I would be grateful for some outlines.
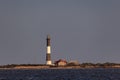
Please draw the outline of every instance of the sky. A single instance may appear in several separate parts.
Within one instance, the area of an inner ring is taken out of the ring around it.
[[[111,62],[120,63],[120,35],[119,37],[120,31],[120,0],[0,0],[0,65],[9,64],[45,64],[46,52],[46,38],[48,34],[51,36],[51,46],[52,50],[51,57],[53,62],[59,59],[64,59],[68,61],[79,61],[79,63],[89,62],[96,63],[100,63]]]

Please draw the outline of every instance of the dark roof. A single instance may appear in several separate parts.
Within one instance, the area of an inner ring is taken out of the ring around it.
[[[67,61],[62,59],[57,60],[59,61],[55,61],[55,64],[61,62],[63,62],[67,63]]]

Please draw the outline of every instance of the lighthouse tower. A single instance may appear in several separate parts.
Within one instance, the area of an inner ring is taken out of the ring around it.
[[[51,48],[50,41],[50,37],[51,36],[47,35],[47,40],[46,38],[47,42],[47,46],[46,59],[46,65],[52,65],[51,56]]]

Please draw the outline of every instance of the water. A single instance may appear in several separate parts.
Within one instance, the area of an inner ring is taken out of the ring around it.
[[[120,80],[120,69],[39,69],[39,70],[37,69],[35,70],[0,70],[0,80]]]

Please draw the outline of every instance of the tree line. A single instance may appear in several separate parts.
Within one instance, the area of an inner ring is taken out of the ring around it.
[[[113,67],[117,66],[120,67],[120,64],[118,63],[113,63],[107,62],[105,63],[85,63],[79,64],[69,63],[65,66],[67,67],[68,66],[79,66],[83,68],[89,67],[102,68]],[[30,66],[48,66],[45,64],[9,64],[5,65],[1,65],[0,68],[13,68],[19,66],[27,66],[25,67]]]

